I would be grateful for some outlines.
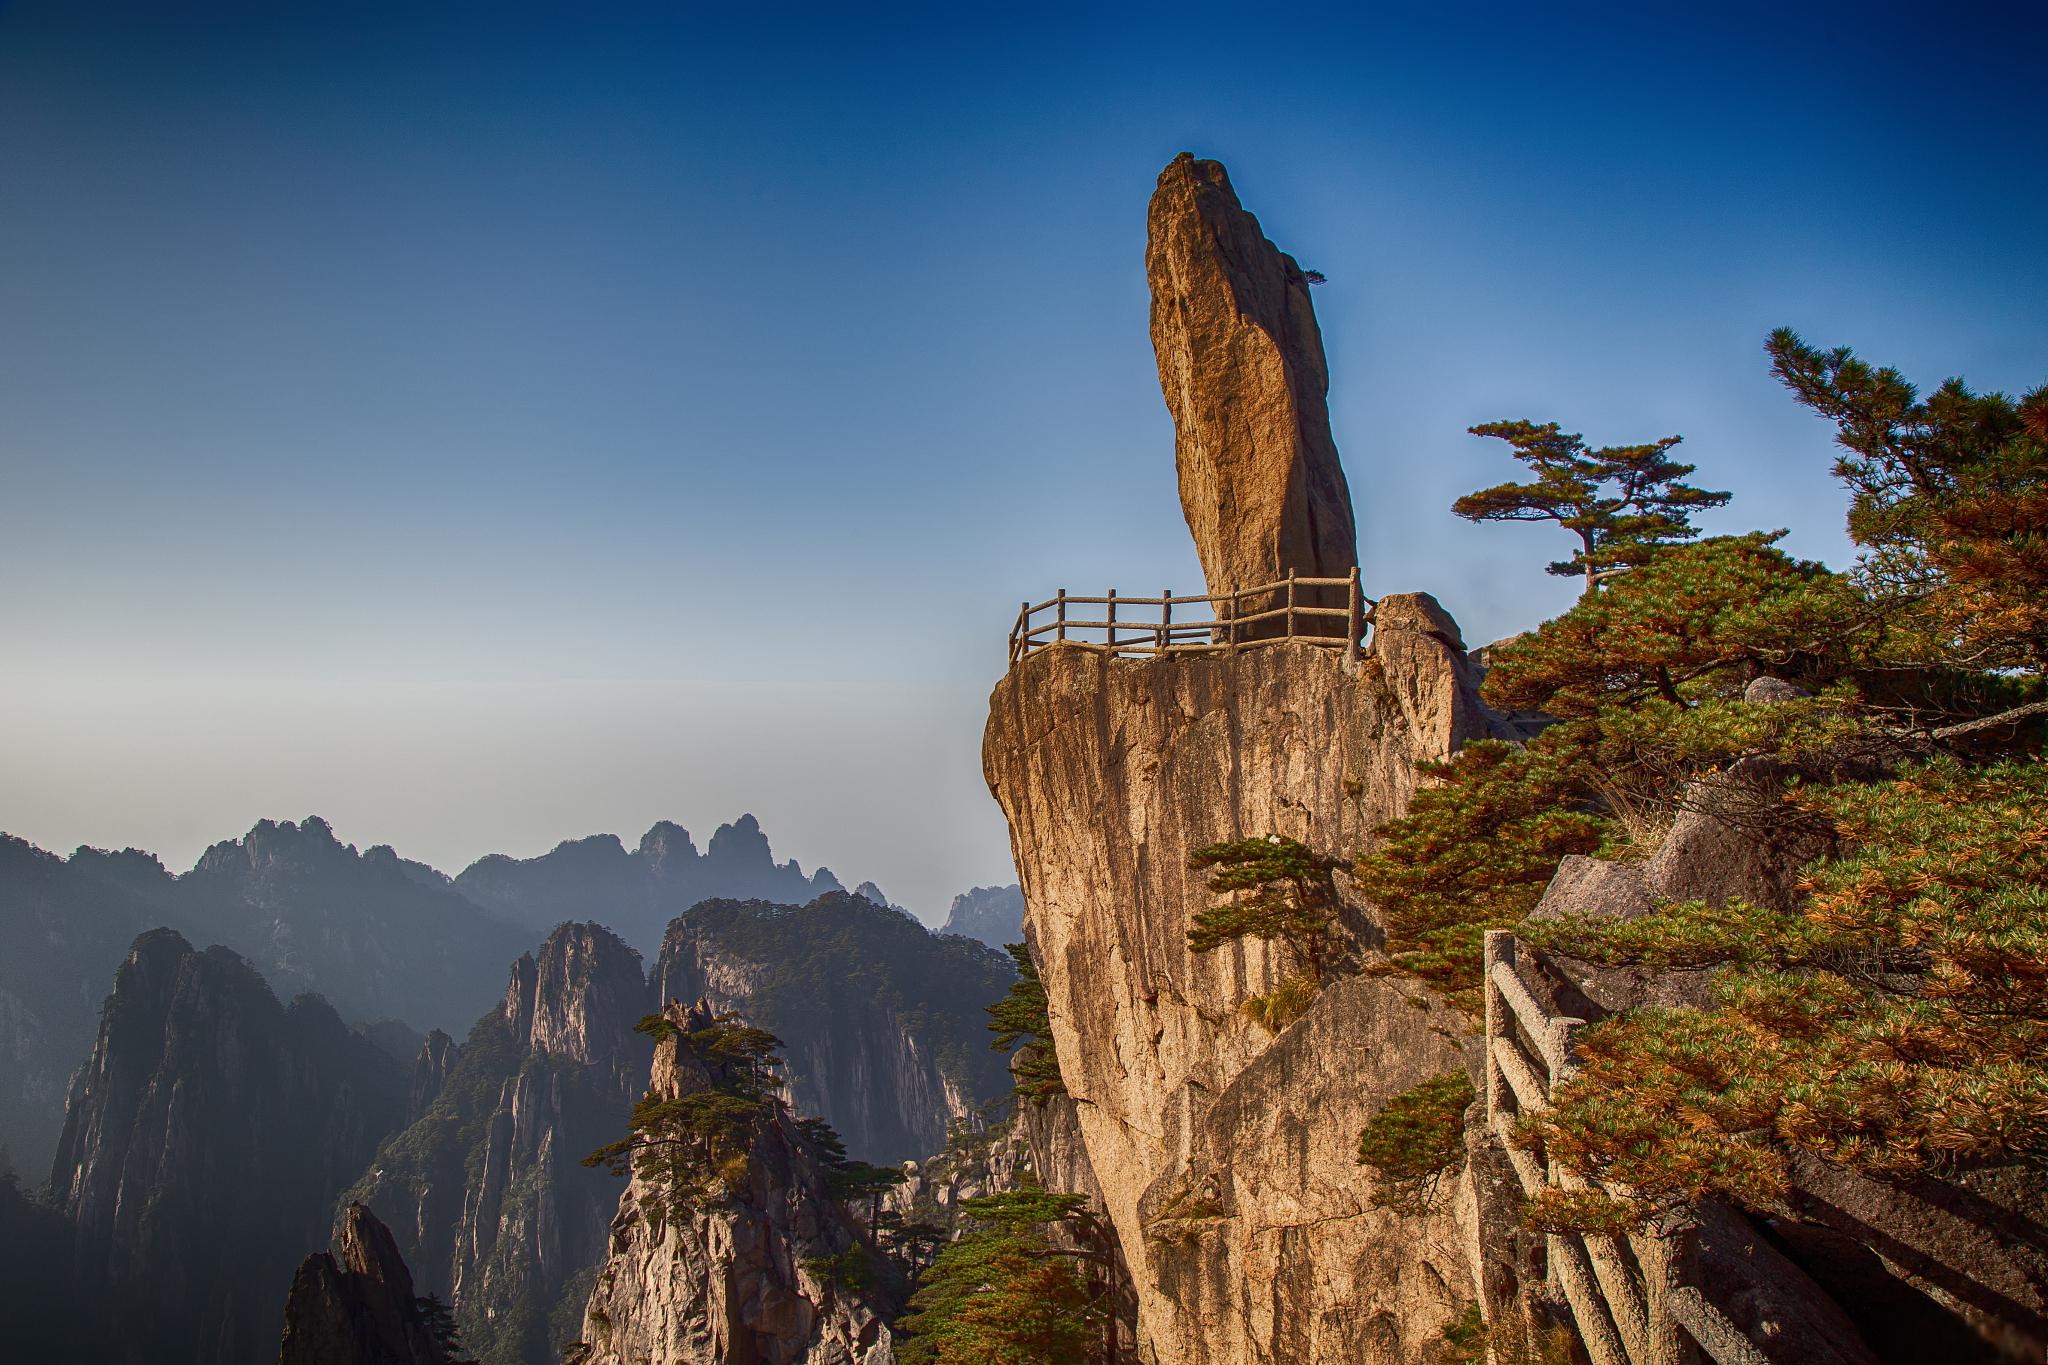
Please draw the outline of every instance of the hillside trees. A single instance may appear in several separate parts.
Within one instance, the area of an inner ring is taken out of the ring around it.
[[[1580,1035],[1585,1068],[1522,1133],[1574,1167],[1633,1190],[1633,1204],[1551,1194],[1533,1213],[1543,1226],[1612,1227],[1709,1195],[1768,1210],[1788,1192],[1800,1159],[1818,1159],[1881,1177],[1949,1176],[1976,1166],[2048,1162],[2048,973],[2048,779],[2040,762],[2044,620],[2048,620],[2048,393],[1979,396],[1954,379],[1923,401],[1900,376],[1779,331],[1769,341],[1774,368],[1801,401],[1836,423],[1858,562],[1847,574],[1792,560],[1765,533],[1665,546],[1543,628],[1495,650],[1484,694],[1497,705],[1557,720],[1526,747],[1468,745],[1358,866],[1363,889],[1385,909],[1392,965],[1456,985],[1475,981],[1477,930],[1517,925],[1563,854],[1643,855],[1662,835],[1645,811],[1703,808],[1725,823],[1817,829],[1822,853],[1782,902],[1674,903],[1629,921],[1575,919],[1519,926],[1538,947],[1608,965],[1715,972],[1709,1007],[1625,1011]],[[1379,1133],[1383,1157],[1423,1131],[1392,1116]],[[1751,693],[1765,676],[1795,685]]]

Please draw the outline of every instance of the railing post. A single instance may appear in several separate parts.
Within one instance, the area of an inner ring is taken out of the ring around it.
[[[1056,638],[1059,642],[1064,642],[1067,637],[1066,632],[1067,610],[1067,590],[1063,587],[1058,590],[1057,597],[1057,615]]]
[[[1241,589],[1234,586],[1231,595],[1231,613],[1229,631],[1229,642],[1230,648],[1233,653],[1238,651],[1240,634],[1239,619],[1241,615]]]
[[[1647,1340],[1649,1355],[1646,1365],[1682,1365],[1683,1359],[1672,1304],[1675,1291],[1685,1281],[1692,1252],[1695,1229],[1688,1218],[1669,1230],[1653,1228],[1648,1234],[1633,1241],[1644,1278]]]
[[[1295,637],[1296,571],[1291,567],[1287,574],[1286,593],[1286,611],[1284,619],[1286,637],[1291,638]]]
[[[1115,588],[1108,589],[1106,603],[1107,641],[1110,647],[1110,652],[1114,654],[1117,641],[1116,614],[1116,602],[1117,594]]]
[[[1507,1036],[1506,1003],[1492,975],[1495,966],[1504,964],[1513,971],[1516,954],[1515,936],[1507,930],[1487,930],[1484,935],[1483,957],[1485,1096],[1489,1123],[1502,1111],[1501,1099],[1505,1081],[1500,1071],[1495,1050],[1499,1040]]]
[[[1012,663],[1019,661],[1030,651],[1031,641],[1029,633],[1030,623],[1030,604],[1028,599],[1020,603],[1020,611]]]
[[[1172,595],[1170,588],[1162,590],[1162,613],[1160,630],[1155,638],[1161,653],[1171,646],[1171,617]]]
[[[1354,564],[1349,571],[1347,614],[1347,657],[1355,663],[1361,656],[1360,642],[1363,632],[1363,613],[1360,568]]]

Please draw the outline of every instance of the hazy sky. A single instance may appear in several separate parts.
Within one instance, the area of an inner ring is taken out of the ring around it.
[[[1538,567],[1568,549],[1555,531],[1458,523],[1447,503],[1512,468],[1464,427],[1498,417],[1554,418],[1604,444],[1681,433],[1706,482],[1737,493],[1713,527],[1791,526],[1793,550],[1845,562],[1828,433],[1771,383],[1759,345],[1780,322],[1934,381],[2023,390],[2048,379],[2048,113],[2042,8],[1718,6],[1698,20],[1544,7],[1425,9],[901,10],[833,18],[778,4],[579,15],[520,7],[5,5],[0,21],[0,826],[49,847],[139,844],[178,867],[260,818],[324,814],[347,841],[384,843],[453,871],[489,850],[535,855],[563,838],[677,819],[698,834],[752,810],[783,855],[867,879],[929,917],[968,884],[1013,880],[1002,823],[979,775],[979,733],[1016,602],[1054,588],[1198,591],[1146,327],[1142,216],[1156,173],[1180,149],[1220,158],[1271,237],[1313,269],[1369,591],[1433,590],[1479,642],[1534,624],[1573,595]]]

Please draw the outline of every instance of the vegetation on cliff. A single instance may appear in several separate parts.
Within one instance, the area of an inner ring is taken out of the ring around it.
[[[962,1205],[971,1227],[940,1252],[911,1302],[912,1312],[897,1322],[899,1365],[1111,1365],[1117,1358],[1116,1291],[1112,1233],[1081,1196],[1054,1194],[1028,1187],[968,1200]]]
[[[1586,1068],[1524,1132],[1576,1167],[1634,1189],[1632,1207],[1554,1193],[1535,1215],[1548,1226],[1610,1226],[1710,1194],[1768,1208],[1785,1193],[1798,1153],[1889,1178],[2048,1159],[2048,991],[2039,968],[2048,946],[2048,780],[2040,763],[2048,610],[2048,388],[2016,400],[1950,382],[1923,402],[1898,374],[1777,332],[1768,345],[1775,371],[1803,403],[1837,423],[1859,562],[1843,574],[1785,556],[1768,532],[1648,547],[1621,577],[1594,580],[1573,610],[1493,652],[1484,695],[1502,709],[1543,712],[1556,721],[1527,747],[1475,743],[1449,762],[1357,867],[1362,888],[1384,909],[1391,965],[1457,988],[1476,983],[1481,931],[1514,925],[1541,947],[1600,964],[1714,971],[1711,1006],[1629,1010],[1583,1035]],[[1565,854],[1645,857],[1688,811],[1785,841],[1808,865],[1774,894],[1663,904],[1642,918],[1522,922]]]
[[[1341,860],[1315,851],[1293,838],[1272,834],[1265,837],[1224,842],[1197,849],[1189,857],[1195,869],[1218,868],[1207,881],[1208,890],[1232,897],[1196,914],[1186,936],[1191,951],[1204,952],[1248,938],[1285,944],[1299,969],[1270,991],[1244,1001],[1244,1014],[1274,1034],[1307,1011],[1325,977],[1350,946],[1341,921],[1341,906],[1332,875]]]
[[[998,1035],[990,1047],[999,1052],[1012,1052],[1010,1067],[1015,1095],[1032,1101],[1066,1094],[1050,1029],[1048,996],[1026,943],[1014,943],[1003,949],[1017,966],[1018,978],[1003,997],[987,1007],[989,1029]]]
[[[615,1175],[635,1174],[644,1184],[649,1208],[671,1223],[680,1224],[707,1198],[725,1198],[743,1189],[750,1172],[750,1154],[758,1127],[771,1116],[775,1102],[771,1092],[782,1064],[779,1038],[728,1015],[685,1030],[663,1015],[649,1014],[636,1027],[659,1043],[671,1039],[701,1065],[709,1085],[670,1097],[650,1091],[632,1106],[626,1135],[583,1157],[584,1166],[602,1166]]]

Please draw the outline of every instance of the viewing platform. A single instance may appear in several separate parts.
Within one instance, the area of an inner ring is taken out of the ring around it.
[[[1356,567],[1344,578],[1289,576],[1222,594],[1177,596],[1168,590],[1156,597],[1124,596],[1112,588],[1103,596],[1075,596],[1060,588],[1054,598],[1035,604],[1023,602],[1008,640],[1011,668],[1038,650],[1061,645],[1120,656],[1157,657],[1173,654],[1214,654],[1296,639],[1342,649],[1357,660],[1376,600],[1363,596]],[[1100,607],[1100,616],[1074,613]]]

